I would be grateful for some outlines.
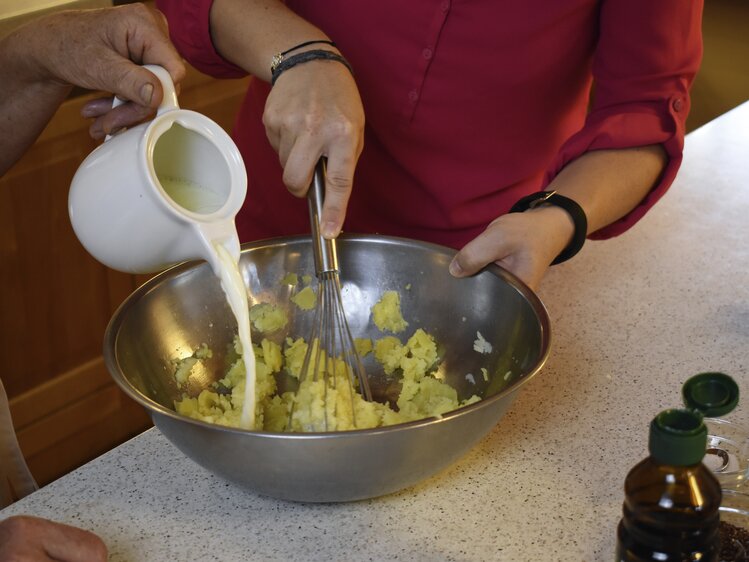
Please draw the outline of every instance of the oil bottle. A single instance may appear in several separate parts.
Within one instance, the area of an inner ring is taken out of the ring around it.
[[[717,562],[720,549],[719,530],[719,508],[722,498],[720,485],[708,468],[702,464],[707,441],[707,430],[702,416],[719,416],[730,412],[738,403],[738,387],[730,377],[721,373],[702,373],[689,379],[683,387],[684,409],[669,409],[658,414],[651,422],[648,447],[650,455],[634,467],[626,477],[623,516],[617,528],[616,562],[652,561],[657,562]]]

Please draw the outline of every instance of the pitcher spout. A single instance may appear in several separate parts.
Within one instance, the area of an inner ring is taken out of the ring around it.
[[[195,224],[195,228],[199,239],[204,251],[202,252],[215,274],[218,275],[220,270],[219,259],[216,247],[217,245],[223,247],[229,254],[235,263],[239,263],[240,253],[240,244],[238,235],[235,224],[233,220],[212,222]]]

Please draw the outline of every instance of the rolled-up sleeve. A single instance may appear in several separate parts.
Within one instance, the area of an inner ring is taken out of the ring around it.
[[[210,11],[214,0],[156,0],[156,5],[165,15],[168,21],[170,37],[179,52],[189,63],[202,72],[211,76],[219,78],[238,78],[248,75],[244,70],[223,58],[216,50],[213,44],[210,31]]]
[[[605,0],[601,3],[600,20],[600,34],[593,63],[594,97],[583,128],[567,140],[547,176],[548,182],[567,164],[587,151],[606,149],[618,149],[657,144],[661,144],[667,153],[668,162],[658,182],[637,207],[624,217],[589,236],[594,239],[603,239],[618,235],[634,225],[665,193],[673,181],[681,163],[686,119],[690,106],[689,89],[699,67],[702,55],[701,20],[703,1],[699,0]]]

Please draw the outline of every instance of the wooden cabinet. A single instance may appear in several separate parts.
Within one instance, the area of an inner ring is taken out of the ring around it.
[[[11,410],[21,446],[36,479],[43,485],[151,426],[148,414],[116,387],[106,370],[102,356],[102,340],[107,323],[120,302],[145,279],[115,272],[99,264],[84,250],[73,233],[67,211],[67,195],[70,182],[81,161],[98,144],[88,136],[89,121],[80,117],[81,106],[96,95],[89,94],[68,99],[25,157],[0,180],[0,357],[4,358],[0,374],[10,398]],[[181,106],[208,115],[228,131],[246,89],[247,79],[217,81],[190,69],[179,98]]]
[[[692,105],[687,122],[687,131],[693,130],[749,99],[749,35],[745,32],[749,21],[749,3],[745,0],[713,0],[705,2],[702,23],[704,53],[701,66],[691,90]]]

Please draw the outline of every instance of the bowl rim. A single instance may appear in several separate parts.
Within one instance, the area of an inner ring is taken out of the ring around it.
[[[540,322],[540,357],[536,364],[528,373],[512,382],[508,387],[489,397],[451,411],[438,417],[434,416],[408,422],[372,428],[324,432],[281,432],[250,430],[210,423],[181,415],[146,396],[132,385],[121,370],[115,353],[118,334],[126,313],[143,296],[168,279],[200,267],[211,267],[205,261],[185,261],[172,266],[154,276],[136,289],[117,307],[106,328],[103,343],[103,356],[108,371],[122,391],[152,414],[157,414],[179,421],[210,429],[250,435],[263,438],[313,439],[343,437],[365,434],[389,433],[446,422],[484,408],[489,408],[492,404],[517,391],[538,373],[544,366],[550,353],[551,343],[550,319],[545,306],[538,296],[522,281],[512,273],[495,264],[489,264],[471,277],[487,272],[506,281],[528,301]],[[451,257],[458,252],[450,247],[403,237],[381,235],[342,233],[337,240],[345,244],[363,242],[412,247],[428,250]],[[312,241],[309,235],[267,238],[241,244],[241,255],[247,251]]]
[[[723,488],[721,491],[723,497],[721,501],[721,505],[719,507],[719,511],[736,515],[739,515],[744,517],[749,516],[749,507],[738,507],[731,505],[724,505],[724,501],[728,498],[732,498],[735,500],[743,501],[747,505],[749,505],[749,494],[745,491],[737,489],[727,489]]]

